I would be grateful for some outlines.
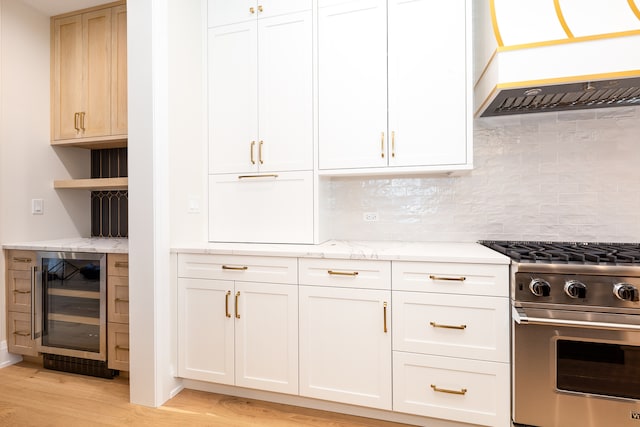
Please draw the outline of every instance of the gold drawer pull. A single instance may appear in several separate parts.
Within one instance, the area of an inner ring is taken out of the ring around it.
[[[128,261],[118,261],[113,265],[117,268],[128,268]]]
[[[222,269],[224,270],[228,270],[243,271],[248,270],[248,267],[246,266],[236,266],[222,265]]]
[[[277,174],[264,174],[260,175],[242,175],[238,176],[238,179],[242,180],[243,179],[265,178],[278,178],[279,175]]]
[[[117,303],[118,302],[129,303],[129,300],[128,299],[120,298],[115,298],[115,302]]]
[[[381,157],[384,158],[385,156],[385,132],[381,132]]]
[[[255,13],[255,9],[254,7],[250,7],[249,10],[251,14],[254,14]]]
[[[259,12],[263,12],[263,7],[262,5],[258,5],[258,10]]]
[[[230,319],[231,315],[229,311],[229,297],[231,293],[230,289],[229,291],[226,292],[225,297],[225,316]]]
[[[236,311],[235,317],[238,319],[242,318],[241,317],[239,311],[239,300],[240,292],[238,291],[235,295],[235,313]]]
[[[384,323],[383,332],[386,333],[388,332],[387,325],[387,306],[388,306],[387,302],[383,302],[383,311]]]
[[[129,347],[122,346],[116,345],[115,348],[117,350],[121,350],[128,351],[130,350]]]
[[[14,331],[13,334],[19,336],[25,337],[29,337],[31,336],[31,332],[29,331]]]
[[[462,390],[456,390],[444,389],[440,388],[433,384],[429,386],[436,392],[446,393],[451,394],[460,395],[464,395],[469,391],[465,388],[460,389]]]
[[[13,290],[13,293],[16,294],[29,294],[32,292],[29,290]]]
[[[467,325],[461,325],[457,326],[455,325],[451,325],[439,324],[435,322],[430,322],[430,325],[435,328],[439,328],[452,329],[462,330],[466,329]]]
[[[459,277],[448,277],[431,275],[428,277],[432,280],[441,281],[458,281],[462,282],[466,280],[466,277],[463,276]]]
[[[328,274],[331,275],[350,276],[358,276],[359,272],[355,271],[356,272],[342,272],[338,271],[328,270]]]
[[[27,257],[13,257],[12,260],[17,263],[31,263],[32,261],[32,259]]]

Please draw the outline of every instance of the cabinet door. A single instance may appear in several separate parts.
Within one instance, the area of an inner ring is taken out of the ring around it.
[[[231,1],[227,0],[208,0],[208,27],[216,27],[216,26],[232,24],[254,20],[257,18],[257,0],[235,0]]]
[[[429,0],[389,0],[389,130],[392,140],[389,162],[390,166],[448,165],[465,164],[471,153],[467,153],[468,98],[467,93],[466,40],[466,0],[455,0],[440,2]]]
[[[258,98],[259,102],[258,113],[259,121],[258,164],[261,171],[313,170],[313,102],[312,15],[310,11],[266,19],[260,19],[258,25],[258,49],[259,53]]]
[[[28,313],[31,311],[32,287],[32,279],[33,281],[32,271],[28,270],[7,270],[7,311],[16,311]]]
[[[257,97],[257,27],[255,21],[241,24],[219,27],[208,30],[208,71],[209,93],[209,173],[237,173],[257,171],[258,164]]]
[[[128,86],[127,81],[127,21],[126,6],[124,5],[112,8],[112,52],[111,75],[111,135],[126,135],[128,131],[128,111],[127,104],[128,100],[127,91]]]
[[[82,14],[83,30],[83,51],[84,65],[83,69],[84,97],[84,107],[81,118],[82,136],[87,137],[111,135],[111,48],[112,44],[111,35],[111,8]]]
[[[185,378],[229,384],[234,384],[234,323],[232,315],[233,281],[223,281],[179,278],[178,283],[178,376]]]
[[[53,28],[53,47],[54,51],[53,56],[53,128],[53,139],[70,139],[80,136],[79,118],[77,113],[82,112],[83,75],[82,17],[78,15],[54,20]]]
[[[237,302],[235,309],[235,377],[237,386],[253,388],[291,394],[298,394],[298,286],[247,282],[236,282],[235,295]]]
[[[390,291],[315,287],[311,286],[299,286],[300,298],[300,395],[321,399],[391,410],[391,354]]]
[[[35,341],[31,339],[31,318],[30,313],[17,312],[9,311],[7,314],[7,339],[8,351],[12,353],[33,356],[37,356],[38,354]]]
[[[357,168],[387,166],[387,57],[386,0],[360,0],[323,7],[321,2],[318,12],[319,68],[319,169]]]
[[[115,323],[109,322],[107,327],[108,331],[108,341],[107,350],[108,354],[107,358],[108,362],[108,368],[111,369],[129,371],[129,355],[130,351],[129,346],[129,324]]]
[[[244,177],[236,175],[210,175],[209,180],[209,241],[271,243],[313,243],[313,172],[286,172],[270,175]]]

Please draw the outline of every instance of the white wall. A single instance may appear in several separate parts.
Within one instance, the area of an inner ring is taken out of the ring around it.
[[[428,241],[473,241],[484,239],[593,241],[640,242],[640,142],[640,107],[603,109],[575,112],[546,113],[475,120],[474,170],[469,175],[453,177],[371,178],[333,178],[329,183],[330,198],[326,201],[325,212],[331,214],[329,235],[336,239]],[[379,222],[367,223],[362,220],[363,212],[378,212]]]
[[[89,151],[76,149],[53,149],[50,145],[50,75],[49,71],[50,45],[50,18],[17,0],[0,0],[0,232],[0,243],[48,239],[64,237],[88,236],[90,232],[90,192],[56,191],[52,185],[54,179],[89,176]],[[6,336],[4,295],[4,273],[0,277],[0,342],[4,341]],[[31,201],[35,198],[44,199],[44,215],[31,215]],[[4,257],[0,257],[0,271],[4,271]]]

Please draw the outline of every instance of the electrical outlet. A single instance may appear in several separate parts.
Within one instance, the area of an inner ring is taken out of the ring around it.
[[[374,222],[378,221],[378,213],[376,212],[367,212],[363,213],[363,220],[366,222]]]

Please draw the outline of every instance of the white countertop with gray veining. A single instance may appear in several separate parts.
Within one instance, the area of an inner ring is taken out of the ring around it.
[[[70,238],[41,241],[10,243],[6,243],[2,245],[3,249],[35,250],[36,251],[54,251],[77,252],[106,253],[128,253],[128,239],[124,238],[100,238],[95,237],[91,238]]]
[[[322,258],[376,260],[394,260],[436,262],[456,262],[502,264],[509,264],[509,258],[477,243],[465,242],[461,243],[445,242],[406,242],[384,241],[349,241],[332,240],[316,245],[264,244],[232,243],[202,243],[177,245],[172,248],[173,253],[221,254],[263,256],[276,256]]]

